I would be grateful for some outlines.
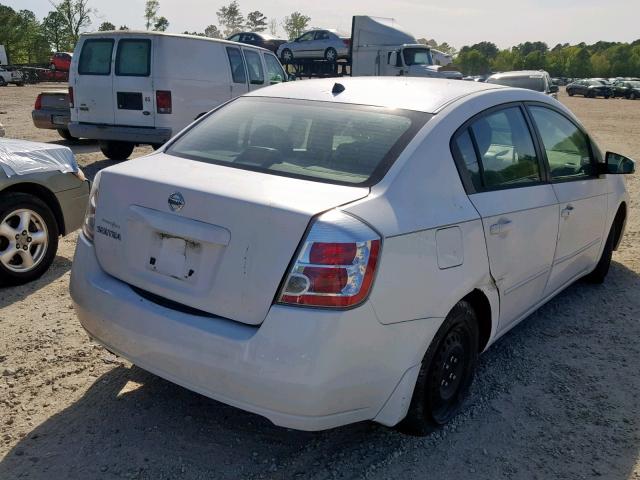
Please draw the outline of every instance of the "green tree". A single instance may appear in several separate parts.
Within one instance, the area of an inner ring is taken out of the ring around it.
[[[116,30],[116,26],[110,22],[106,21],[105,21],[98,27],[98,31],[111,31]]]
[[[41,25],[43,34],[54,51],[70,51],[72,47],[69,35],[66,27],[66,23],[62,15],[56,10],[50,12],[43,20]]]
[[[578,46],[570,47],[569,48],[565,71],[568,77],[586,78],[591,76],[591,71],[590,56],[589,52],[586,48]]]
[[[206,27],[204,31],[204,35],[210,38],[218,38],[218,39],[222,38],[222,35],[220,31],[216,25],[210,25]]]
[[[306,29],[311,19],[310,17],[301,13],[296,11],[291,14],[284,19],[282,26],[290,40],[294,39],[300,36]]]
[[[129,29],[130,28],[126,25],[122,25],[117,29],[120,31],[128,31]]]
[[[593,74],[597,77],[608,77],[611,73],[611,66],[609,60],[604,52],[597,52],[592,54],[590,59],[591,67]]]
[[[166,31],[169,26],[169,22],[167,18],[163,16],[156,18],[153,28],[154,31],[159,31],[163,32]]]
[[[146,0],[145,7],[144,16],[146,23],[146,30],[149,30],[153,25],[155,21],[160,7],[159,0]]]
[[[489,59],[480,51],[473,49],[468,49],[460,52],[456,59],[456,64],[463,73],[467,75],[475,75],[490,73],[490,66]]]
[[[539,70],[544,69],[545,65],[545,57],[544,53],[538,50],[534,50],[529,52],[523,59],[523,68],[527,70]]]
[[[94,13],[93,9],[88,6],[89,0],[61,0],[58,4],[54,4],[56,11],[60,13],[64,19],[66,26],[66,30],[73,45],[76,43],[82,30],[91,25],[91,17]]]
[[[473,45],[464,47],[460,49],[460,54],[467,51],[474,50],[479,52],[487,59],[492,59],[496,57],[499,51],[499,50],[493,42],[483,41]]]
[[[241,12],[237,1],[233,0],[228,6],[221,7],[216,13],[219,23],[223,29],[223,33],[225,37],[228,37],[243,30],[244,22],[244,18]]]
[[[548,52],[545,58],[545,70],[548,71],[551,76],[555,77],[566,76],[565,74],[567,57],[567,53],[566,49],[562,47],[558,49],[554,47],[550,52]]]
[[[514,54],[509,50],[501,50],[491,61],[491,70],[494,72],[503,72],[513,70]]]
[[[259,11],[253,11],[247,14],[247,19],[246,26],[248,30],[258,32],[264,32],[267,28],[267,18],[264,14]]]

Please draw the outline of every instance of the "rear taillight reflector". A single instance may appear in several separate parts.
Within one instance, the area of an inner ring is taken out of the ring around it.
[[[68,90],[69,100],[69,104],[70,108],[73,108],[74,106],[74,94],[73,87],[69,87]]]
[[[156,93],[156,109],[157,113],[162,114],[172,114],[172,102],[171,91],[162,91],[158,90]]]
[[[351,307],[363,302],[371,289],[379,257],[381,242],[380,236],[372,229],[354,217],[338,211],[331,211],[322,215],[315,220],[301,246],[294,263],[286,277],[278,299],[279,303],[286,304],[323,307]]]
[[[42,106],[42,96],[43,95],[39,94],[38,95],[35,102],[34,109],[37,110],[41,110]]]

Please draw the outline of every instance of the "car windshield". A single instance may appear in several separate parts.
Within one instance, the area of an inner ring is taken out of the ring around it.
[[[416,65],[431,65],[432,61],[431,57],[430,50],[421,48],[405,48],[403,51],[404,61],[407,66]]]
[[[243,97],[209,115],[177,139],[167,150],[168,154],[203,162],[273,174],[341,184],[370,186],[382,178],[397,156],[429,118],[429,114],[419,112],[335,103],[274,98]]]
[[[527,76],[516,76],[496,77],[492,77],[487,80],[487,83],[496,84],[512,87],[521,88],[542,92],[545,92],[545,84],[542,76],[525,75]]]

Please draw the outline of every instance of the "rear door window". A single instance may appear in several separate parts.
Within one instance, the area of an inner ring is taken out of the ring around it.
[[[264,56],[267,72],[269,78],[270,84],[282,83],[285,79],[285,73],[276,57],[270,54],[263,54]]]
[[[256,85],[260,85],[264,84],[264,74],[261,60],[259,54],[256,52],[248,50],[244,50],[249,76],[250,83]]]
[[[84,42],[80,56],[78,67],[78,74],[83,75],[110,75],[111,71],[111,62],[114,39],[89,39]]]
[[[118,47],[116,57],[116,75],[121,76],[150,76],[151,41],[147,39],[126,39],[118,41]]]
[[[232,74],[233,82],[238,83],[246,84],[247,82],[244,60],[241,53],[240,49],[238,48],[227,47],[227,53]]]

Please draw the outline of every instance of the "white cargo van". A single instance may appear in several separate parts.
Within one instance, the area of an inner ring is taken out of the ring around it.
[[[233,98],[261,87],[284,81],[288,78],[276,56],[268,50],[248,45],[196,36],[144,32],[123,31],[119,32],[99,32],[82,35],[76,47],[70,69],[69,86],[71,109],[70,134],[76,137],[100,140],[101,151],[110,159],[127,159],[136,144],[160,145],[201,115]]]

